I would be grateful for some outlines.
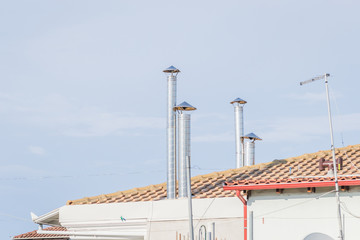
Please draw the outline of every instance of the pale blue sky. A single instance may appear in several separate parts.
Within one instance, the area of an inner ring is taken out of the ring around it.
[[[30,210],[40,215],[63,205],[69,200],[158,183],[166,182],[166,77],[162,70],[173,64],[182,71],[178,77],[178,102],[186,101],[199,109],[192,114],[192,151],[193,175],[232,168],[235,164],[233,107],[228,103],[238,96],[248,101],[244,108],[245,133],[254,132],[264,140],[256,144],[256,162],[261,163],[330,148],[324,83],[318,82],[300,87],[299,82],[328,71],[332,76],[329,82],[332,95],[336,147],[342,147],[342,134],[345,145],[359,144],[360,121],[358,68],[360,70],[360,22],[358,1],[267,1],[119,1],[17,0],[0,2],[0,199],[0,239],[8,238],[37,228],[30,220]]]

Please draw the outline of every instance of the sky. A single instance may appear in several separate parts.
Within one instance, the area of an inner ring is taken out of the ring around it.
[[[37,225],[31,222],[30,212],[41,215],[64,205],[71,200],[166,182],[166,124],[167,86],[166,75],[162,71],[172,64],[180,70],[177,83],[177,102],[186,101],[198,109],[192,113],[191,134],[192,176],[234,168],[235,162],[234,109],[230,102],[238,97],[248,101],[244,108],[244,133],[253,132],[264,140],[256,142],[256,163],[262,163],[331,148],[324,80],[301,86],[299,82],[330,72],[329,85],[334,128],[335,147],[359,144],[360,123],[360,85],[356,70],[360,68],[359,52],[360,30],[359,2],[354,0],[307,0],[205,1],[83,0],[26,0],[8,1],[2,0],[0,6],[0,239],[9,239],[13,236],[37,229]]]

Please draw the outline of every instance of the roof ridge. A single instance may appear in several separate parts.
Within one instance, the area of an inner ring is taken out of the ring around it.
[[[216,177],[220,175],[225,175],[228,173],[233,173],[244,172],[250,169],[260,169],[260,167],[266,164],[269,164],[273,162],[269,162],[267,163],[259,163],[255,165],[248,166],[244,166],[240,168],[233,168],[225,170],[220,171],[216,171],[209,173],[195,176],[190,179],[193,180],[198,180],[200,177],[200,179],[205,178],[216,176]]]
[[[291,161],[295,161],[307,158],[310,156],[315,156],[315,157],[319,155],[327,155],[331,153],[331,149],[327,149],[329,150],[320,150],[316,152],[312,153],[308,153],[304,154],[294,157],[285,158],[284,160]],[[336,148],[335,149],[336,152],[339,152],[350,149],[360,149],[360,144],[355,144],[357,145],[349,145],[344,147]]]
[[[84,200],[88,201],[89,202],[93,200],[105,199],[109,198],[110,198],[114,196],[121,195],[119,194],[124,195],[135,192],[139,192],[148,190],[150,188],[155,189],[164,186],[166,187],[166,182],[164,182],[164,183],[148,185],[143,187],[137,187],[126,190],[122,190],[115,192],[107,194],[102,194],[90,197],[84,197],[80,199],[72,200],[68,200],[66,204],[67,205],[73,205],[75,204],[84,202]]]

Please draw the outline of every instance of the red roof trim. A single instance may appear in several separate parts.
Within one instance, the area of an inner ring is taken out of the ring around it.
[[[265,184],[243,185],[226,185],[222,188],[225,190],[255,190],[276,189],[284,189],[297,188],[318,187],[332,187],[336,186],[334,181],[320,181],[318,182],[303,182],[281,183],[273,183]],[[356,186],[360,185],[360,180],[341,180],[343,181],[338,181],[339,186]]]

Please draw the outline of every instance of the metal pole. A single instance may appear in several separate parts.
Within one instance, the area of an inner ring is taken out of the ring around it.
[[[339,228],[340,234],[339,239],[343,240],[343,230],[342,225],[341,210],[340,203],[339,190],[337,172],[337,167],[336,162],[335,151],[333,133],[332,121],[329,94],[328,83],[327,76],[328,78],[329,74],[325,74],[325,83],[327,98],[328,114],[330,130],[331,140],[331,148],[333,161],[333,165],[335,182],[335,190],[337,205],[337,212]]]
[[[187,156],[187,162],[186,160],[187,166],[187,170],[188,182],[187,180],[188,188],[187,186],[188,194],[188,202],[189,220],[189,226],[190,240],[194,240],[193,225],[192,207],[192,202],[191,185],[191,177],[190,166],[191,166],[190,162],[190,158],[191,157]]]
[[[248,240],[253,240],[253,211],[249,211],[248,226]]]
[[[213,240],[217,239],[215,237],[215,222],[210,222],[212,223],[208,223],[208,239],[205,240]]]
[[[331,147],[333,163],[333,167],[335,183],[335,188],[337,207],[337,214],[340,234],[339,239],[343,240],[344,238],[342,222],[341,215],[340,199],[339,194],[339,190],[337,172],[336,162],[335,151],[333,133],[332,122],[331,111],[329,95],[328,82],[327,77],[331,76],[327,72],[326,74],[312,78],[312,79],[306,81],[300,82],[300,85],[302,85],[316,81],[316,80],[325,79],[325,84],[327,99],[328,114],[330,130],[331,142]]]

